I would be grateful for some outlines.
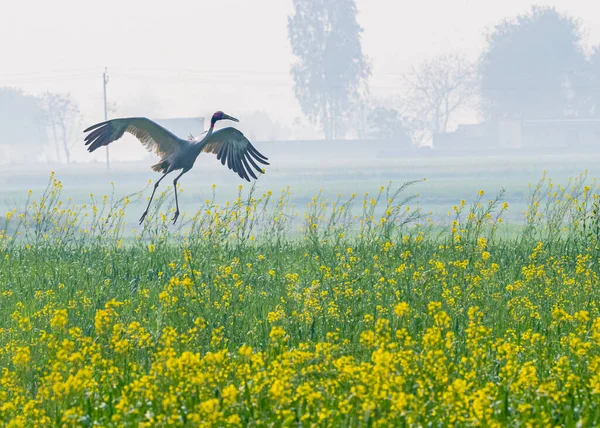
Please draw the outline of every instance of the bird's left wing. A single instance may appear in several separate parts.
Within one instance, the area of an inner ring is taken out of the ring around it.
[[[217,158],[224,166],[227,161],[228,168],[235,172],[242,178],[250,181],[250,177],[257,178],[252,168],[261,173],[264,171],[256,162],[269,166],[268,158],[261,154],[240,131],[235,128],[227,127],[215,132],[205,140],[201,149],[201,153],[211,153],[216,154]]]

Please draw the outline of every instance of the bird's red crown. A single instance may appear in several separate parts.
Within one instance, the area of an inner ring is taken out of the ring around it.
[[[216,121],[224,119],[223,118],[224,113],[222,111],[218,111],[214,113],[211,120],[211,125],[214,125]]]

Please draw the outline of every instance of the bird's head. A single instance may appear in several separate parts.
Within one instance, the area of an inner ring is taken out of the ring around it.
[[[213,125],[219,120],[225,120],[223,119],[231,120],[237,122],[239,122],[239,120],[233,117],[228,115],[221,111],[218,111],[213,114],[211,121],[211,126],[215,126]]]

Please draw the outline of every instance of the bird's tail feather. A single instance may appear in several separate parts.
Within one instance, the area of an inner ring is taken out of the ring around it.
[[[155,172],[166,172],[170,165],[168,161],[162,161],[156,164],[151,167]]]

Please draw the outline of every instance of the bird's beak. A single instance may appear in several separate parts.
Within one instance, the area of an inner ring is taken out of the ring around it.
[[[238,119],[228,115],[227,114],[223,114],[223,119],[226,119],[231,120],[235,122],[239,122],[239,120]]]

